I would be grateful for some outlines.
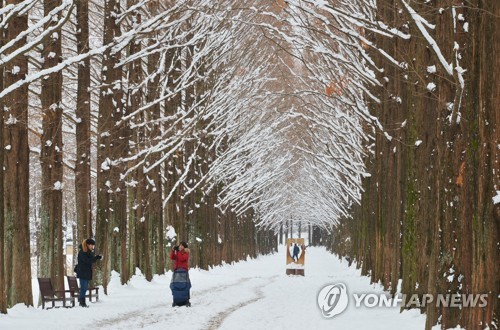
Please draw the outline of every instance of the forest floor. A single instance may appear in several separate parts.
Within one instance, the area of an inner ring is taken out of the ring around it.
[[[331,318],[323,317],[317,302],[318,293],[328,284],[344,283],[349,293],[383,293],[382,286],[370,284],[369,278],[360,275],[360,271],[340,260],[322,248],[308,248],[305,257],[305,276],[285,276],[285,248],[281,247],[278,253],[238,263],[216,267],[209,271],[190,269],[192,307],[172,307],[172,298],[170,288],[171,271],[162,276],[155,276],[152,282],[147,282],[141,274],[134,276],[127,286],[120,286],[118,274],[113,274],[107,296],[101,294],[99,302],[90,304],[90,308],[54,309],[28,308],[20,304],[9,310],[8,315],[0,315],[0,329],[135,329],[139,328],[156,329],[174,328],[179,329],[386,329],[424,329],[425,317],[416,310],[400,312],[399,307],[355,307],[354,299],[349,298],[349,304],[344,312]],[[38,287],[34,281],[34,299],[38,300]]]

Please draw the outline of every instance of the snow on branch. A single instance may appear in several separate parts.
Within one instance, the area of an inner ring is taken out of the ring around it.
[[[64,0],[62,4],[54,9],[35,24],[31,26],[28,30],[22,32],[0,48],[0,67],[7,65],[10,61],[32,49],[45,40],[48,37],[52,35],[54,31],[58,30],[67,22],[71,15],[74,5],[72,0]],[[58,21],[56,25],[52,25],[45,29],[40,34],[33,38],[34,31],[46,26],[48,22],[53,21],[59,14],[66,10],[66,13]],[[16,44],[28,36],[31,37],[29,42],[9,53],[9,50]]]
[[[437,43],[428,32],[424,26],[425,25],[431,28],[434,28],[434,26],[430,24],[421,16],[405,1],[401,0],[401,2],[415,23],[422,35],[426,40],[433,50],[438,59],[442,66],[449,75],[453,77],[453,68],[452,63],[448,63],[444,57]]]

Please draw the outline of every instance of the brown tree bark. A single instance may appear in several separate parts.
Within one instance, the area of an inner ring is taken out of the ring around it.
[[[174,192],[170,199],[166,203],[164,211],[165,215],[164,223],[173,226],[177,235],[176,240],[169,243],[173,244],[178,244],[183,238],[185,234],[184,213],[184,209],[182,206],[182,200],[179,198],[180,192]],[[165,167],[164,174],[166,179],[164,183],[164,192],[165,197],[170,193],[178,179],[179,175],[182,153],[178,150],[172,157],[165,162]],[[169,73],[171,78],[167,83],[167,87],[171,90],[175,90],[175,86],[174,82],[178,80],[182,71],[181,63],[177,48],[167,51],[165,67],[174,69]],[[164,112],[165,116],[172,116],[176,114],[181,104],[181,95],[178,93],[165,101],[165,108]]]
[[[78,81],[76,105],[76,115],[77,119],[76,128],[76,152],[75,175],[75,191],[77,230],[77,242],[80,243],[84,239],[93,236],[92,230],[91,207],[91,166],[90,162],[91,148],[90,123],[91,99],[90,89],[91,81],[91,65],[90,58],[88,57],[78,64]],[[89,14],[88,1],[84,0],[76,0],[76,27],[77,49],[78,54],[82,54],[90,51],[89,40]]]
[[[45,277],[50,277],[56,290],[64,290],[65,266],[63,260],[62,202],[63,167],[62,158],[63,147],[62,134],[62,71],[50,73],[42,79],[41,100],[43,116],[42,125],[43,132],[42,136],[40,160],[42,172],[41,208],[40,212],[41,224],[41,233],[40,276]],[[42,69],[54,68],[62,59],[61,40],[61,31],[57,30],[51,37],[44,40],[42,55],[43,60]],[[48,16],[53,9],[60,5],[61,0],[44,0],[44,15]]]
[[[148,179],[148,187],[147,204],[145,216],[150,226],[152,241],[152,247],[149,249],[152,254],[151,259],[153,263],[153,267],[152,272],[158,274],[164,274],[165,270],[164,228],[163,217],[163,208],[162,195],[163,187],[161,179],[161,170],[159,166],[147,173]],[[161,112],[160,104],[158,103],[151,107],[149,112],[151,124],[148,130],[148,138],[150,147],[154,143],[156,138],[161,135],[161,128],[160,124]],[[146,102],[151,103],[158,97],[159,81],[160,77],[157,73],[148,83],[147,88]],[[149,75],[154,74],[159,64],[160,58],[159,54],[152,54],[148,56],[147,69]],[[150,158],[149,163],[154,164],[160,159],[161,154],[155,152]],[[156,13],[158,9],[150,5],[151,13]],[[150,45],[154,44],[156,40],[151,38]]]
[[[0,313],[5,314],[7,313],[7,300],[5,276],[4,261],[4,233],[5,229],[4,200],[4,139],[3,135],[4,127],[4,117],[0,115],[0,164],[2,165],[0,168],[0,201],[2,201],[0,204]],[[3,90],[4,84],[4,68],[0,66],[0,91]],[[0,48],[4,43],[4,32],[3,29],[0,33]],[[2,99],[0,99],[0,109],[4,109],[4,103]],[[3,6],[3,2],[1,2],[0,7],[1,9]]]
[[[116,127],[116,122],[121,119],[123,113],[121,80],[122,76],[121,68],[116,68],[120,54],[108,49],[103,53],[102,70],[102,84],[100,90],[98,128],[97,167],[97,218],[96,233],[97,243],[96,248],[98,253],[104,255],[98,266],[97,279],[99,284],[103,285],[106,294],[112,265],[116,268],[116,260],[120,245],[115,245],[111,248],[113,230],[117,223],[116,218],[123,215],[121,207],[127,201],[121,196],[124,192],[119,182],[120,169],[116,165],[116,151],[122,144],[119,127]],[[116,20],[117,15],[120,11],[120,5],[118,1],[112,0],[106,0],[104,8],[104,25],[103,44],[109,44],[113,42],[113,38],[120,34],[120,28]]]
[[[466,255],[471,261],[467,266],[468,276],[466,289],[472,293],[488,293],[488,305],[484,308],[464,309],[460,317],[460,323],[471,329],[480,325],[488,325],[497,324],[500,317],[500,305],[498,299],[500,291],[499,267],[500,253],[498,246],[500,238],[500,203],[492,204],[492,197],[497,194],[500,178],[500,153],[498,149],[500,142],[500,112],[498,108],[498,100],[500,100],[500,59],[498,54],[500,47],[500,4],[497,0],[492,2],[473,1],[470,7],[465,7],[464,14],[472,28],[468,39],[467,62],[469,85],[466,95],[472,95],[467,99],[465,119],[469,133],[464,138],[468,143],[465,148],[467,157],[464,172],[464,184],[461,188],[463,197],[466,201],[464,206],[471,207],[463,215],[464,226],[460,235],[470,237],[469,245],[460,247],[470,249]]]
[[[21,86],[4,98],[4,102],[7,106],[4,110],[4,143],[7,149],[4,154],[4,164],[5,168],[4,177],[5,210],[4,254],[5,280],[7,292],[7,303],[9,307],[19,303],[33,306],[31,280],[29,212],[29,158],[28,135],[28,85]],[[28,63],[26,55],[20,55],[5,67],[4,87],[7,87],[26,77],[28,70]],[[25,14],[14,18],[10,21],[6,34],[6,42],[15,39],[20,33],[28,28],[28,16]],[[17,42],[14,50],[26,43],[26,37]],[[9,0],[6,4],[19,4],[21,0]]]
[[[127,223],[127,200],[125,182],[120,176],[125,172],[126,168],[122,158],[128,156],[129,146],[129,141],[132,136],[128,121],[121,120],[128,112],[127,104],[123,102],[123,91],[122,84],[124,69],[115,65],[120,61],[121,54],[118,52],[112,55],[113,86],[112,116],[113,127],[111,131],[111,137],[110,146],[111,158],[114,163],[110,175],[111,188],[110,199],[110,211],[111,225],[109,234],[112,248],[109,251],[109,259],[111,270],[118,272],[122,272],[122,267],[127,267],[121,263],[127,259],[126,239],[127,233],[126,227]],[[115,38],[121,34],[121,27],[114,21],[114,32]],[[120,4],[118,0],[114,11],[118,14],[120,11]]]

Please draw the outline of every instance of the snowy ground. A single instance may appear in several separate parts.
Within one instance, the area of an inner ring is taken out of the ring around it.
[[[231,265],[226,265],[207,271],[196,269],[189,270],[192,283],[191,296],[192,307],[171,307],[171,293],[169,287],[171,272],[164,276],[156,276],[150,284],[141,275],[135,276],[127,286],[120,286],[118,276],[113,276],[109,289],[109,296],[101,296],[100,302],[91,304],[87,309],[82,308],[41,310],[17,305],[6,315],[0,315],[0,329],[134,329],[138,328],[161,329],[172,327],[179,329],[362,329],[424,329],[425,317],[415,310],[400,313],[398,308],[356,308],[351,298],[345,312],[328,319],[323,317],[317,304],[317,294],[326,284],[344,283],[350,292],[365,293],[383,291],[379,285],[370,285],[368,277],[361,277],[359,271],[341,261],[321,248],[309,248],[306,252],[305,276],[285,276],[285,249],[281,248],[279,253]],[[38,298],[38,287],[34,285],[35,302]]]

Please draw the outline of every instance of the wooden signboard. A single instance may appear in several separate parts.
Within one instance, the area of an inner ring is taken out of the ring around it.
[[[289,238],[286,242],[286,275],[300,275],[305,276],[304,270],[305,260],[305,242],[303,238]]]

